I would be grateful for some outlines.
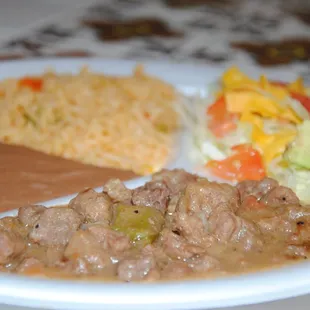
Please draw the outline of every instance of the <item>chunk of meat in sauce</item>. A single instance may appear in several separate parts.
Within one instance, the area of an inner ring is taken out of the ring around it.
[[[289,245],[287,248],[285,253],[286,255],[289,259],[293,259],[300,258],[307,259],[309,255],[309,246],[303,246]]]
[[[219,260],[205,253],[200,255],[196,255],[192,257],[188,260],[188,264],[192,269],[194,272],[201,273],[217,270],[219,270],[221,266]]]
[[[161,272],[162,278],[165,279],[169,280],[174,279],[179,279],[187,277],[193,274],[193,270],[189,267],[187,263],[180,261],[176,261],[169,263]]]
[[[172,196],[168,203],[167,211],[168,215],[172,215],[175,211],[176,213],[177,206],[181,195],[174,195],[176,196]]]
[[[65,207],[54,207],[52,208],[48,208],[42,212],[39,218],[35,224],[29,236],[32,241],[41,245],[49,246],[58,245],[64,245],[68,242],[72,235],[79,227],[82,222],[82,218],[77,212],[72,209]]]
[[[10,233],[16,234],[16,235],[21,237],[22,238],[26,238],[29,232],[28,227],[25,227],[20,221],[17,217],[12,217],[8,216],[10,217],[5,217],[0,219],[0,230],[6,231]]]
[[[172,196],[168,203],[167,210],[165,216],[165,227],[170,229],[173,230],[174,220],[174,215],[176,211],[176,210],[180,195],[175,195],[173,196]]]
[[[211,213],[223,207],[227,208],[233,211],[237,209],[239,204],[239,194],[238,190],[234,187],[227,184],[221,184],[213,182],[209,182],[208,180],[200,180],[200,181],[191,183],[186,187],[184,195],[180,199],[177,207],[177,211],[184,212],[194,212],[194,213],[203,211],[207,218]]]
[[[292,221],[287,215],[285,211],[283,214],[274,214],[274,215],[270,217],[266,217],[258,218],[256,222],[259,226],[261,230],[264,234],[273,235],[280,241],[289,241],[293,234],[294,235],[297,231],[296,222]]]
[[[108,195],[104,193],[98,193],[92,189],[88,189],[79,193],[75,198],[71,200],[69,204],[69,208],[71,208],[83,216],[87,222],[105,222],[109,223],[111,216],[111,210],[112,202]]]
[[[67,246],[64,253],[64,257],[71,261],[73,268],[74,272],[84,274],[92,273],[107,267],[112,269],[112,264],[109,253],[102,247],[94,235],[89,231],[80,230],[74,233]]]
[[[303,244],[308,246],[308,250],[310,250],[310,247],[307,245],[310,245],[310,223],[309,219],[307,220],[301,220],[303,219],[296,221],[297,228],[297,232],[292,237],[292,243],[295,244]]]
[[[125,259],[118,264],[117,271],[117,275],[120,280],[127,282],[144,280],[148,281],[152,281],[160,279],[160,274],[157,266],[154,257],[150,256],[141,256],[136,258]]]
[[[190,183],[186,188],[177,205],[176,211],[173,215],[174,221],[174,229],[180,232],[181,235],[187,239],[190,243],[197,244],[205,248],[210,246],[215,241],[210,230],[210,216],[214,215],[213,218],[218,218],[218,214],[224,211],[230,212],[232,215],[234,210],[237,210],[239,202],[239,194],[235,187],[225,184],[219,184],[205,180],[201,180],[194,183]],[[215,234],[217,238],[222,239],[222,237]]]
[[[275,206],[286,205],[292,205],[296,204],[297,205],[299,204],[299,200],[295,193],[290,189],[286,187],[282,186],[278,186],[276,187],[275,187],[267,193],[261,198],[261,202],[266,204]]]
[[[171,262],[171,258],[164,252],[163,248],[155,244],[150,244],[146,246],[141,250],[141,254],[147,256],[152,256],[154,257],[159,268],[162,269],[170,262]]]
[[[186,259],[191,257],[196,254],[202,253],[205,251],[202,247],[188,243],[183,237],[167,229],[165,229],[162,233],[161,237],[158,241],[159,243],[162,247],[165,253],[170,257],[176,259]]]
[[[254,196],[259,200],[271,190],[276,187],[278,186],[278,182],[276,180],[269,178],[265,178],[264,180],[258,181],[251,180],[243,181],[237,184],[236,186],[240,193],[240,194],[241,201],[245,201],[243,200],[248,196]]]
[[[32,227],[38,220],[41,214],[46,208],[46,207],[39,205],[29,205],[19,208],[18,213],[18,217],[22,224],[26,226]]]
[[[237,216],[231,212],[227,211],[223,211],[218,213],[214,213],[209,220],[210,226],[210,232],[221,242],[237,242],[242,245],[243,249],[247,251],[254,249],[261,249],[263,246],[263,237],[258,227],[252,222]]]
[[[55,266],[59,265],[62,261],[65,249],[65,247],[63,246],[48,246],[46,252],[45,262],[47,266]]]
[[[279,239],[284,238],[288,239],[288,242],[297,245],[310,244],[310,210],[308,210],[299,206],[286,206],[282,208],[281,214],[278,214],[270,220],[260,221],[260,225],[268,223],[270,226],[268,227],[275,237]],[[282,226],[276,226],[280,224]]]
[[[111,179],[104,185],[103,192],[107,194],[111,198],[113,202],[118,202],[131,203],[132,193],[132,191],[125,186],[119,179]]]
[[[19,265],[16,270],[17,270],[17,272],[27,275],[40,275],[44,274],[44,265],[39,259],[32,257],[28,257],[30,258],[25,258]]]
[[[21,254],[25,250],[26,246],[26,243],[24,239],[12,232],[2,231],[0,231],[0,264],[5,264],[10,262],[10,260],[16,257]]]
[[[29,239],[28,242],[26,250],[23,256],[27,258],[27,257],[31,257],[37,259],[41,262],[47,267],[52,267],[56,266],[61,265],[63,259],[63,255],[65,247],[63,246],[41,246],[38,244],[29,242]]]
[[[168,188],[164,183],[158,182],[149,182],[142,186],[137,188],[133,190],[132,195],[132,201],[133,205],[153,207],[159,210],[164,213],[166,212],[169,199],[170,192]]]
[[[188,184],[197,180],[197,176],[186,172],[185,170],[181,169],[175,169],[172,171],[165,169],[161,171],[156,173],[152,176],[152,181],[161,182],[165,184],[168,188],[171,196],[177,194],[185,189]]]
[[[106,226],[99,224],[88,225],[87,230],[91,232],[97,240],[101,243],[102,247],[106,250],[112,250],[118,252],[122,252],[127,250],[131,247],[131,243],[129,237],[125,235],[120,232],[114,231],[107,226]]]
[[[284,205],[276,207],[265,205],[262,202],[258,208],[241,208],[240,211],[242,214],[243,218],[253,221],[257,224],[263,234],[276,238],[280,242],[282,241],[294,244],[301,244],[310,242],[310,232],[309,228],[310,218],[310,212],[305,208],[298,205]]]
[[[209,231],[209,225],[205,215],[201,212],[194,213],[190,213],[176,212],[174,215],[173,231],[179,232],[181,236],[183,236],[189,243],[193,244],[198,245],[204,248],[208,248],[215,240],[211,235]]]

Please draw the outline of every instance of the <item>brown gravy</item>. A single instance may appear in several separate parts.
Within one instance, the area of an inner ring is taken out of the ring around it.
[[[302,262],[309,259],[306,257],[289,257],[283,254],[283,244],[279,245],[273,244],[266,252],[258,253],[248,253],[241,258],[242,249],[235,250],[230,247],[221,246],[218,244],[209,249],[209,253],[216,257],[221,257],[222,270],[210,270],[210,271],[186,275],[182,280],[189,281],[203,279],[211,279],[225,277],[229,277],[253,273],[259,271],[267,271],[272,269],[276,269]],[[119,282],[114,273],[115,269],[102,270],[96,274],[80,275],[73,274],[69,271],[65,271],[58,268],[52,267],[41,269],[35,266],[24,271],[22,274],[26,276],[37,277],[43,278],[42,277],[62,280],[111,282]],[[42,247],[36,247],[38,248],[28,250],[28,255],[38,258],[40,261],[46,255],[45,253],[46,249]],[[155,281],[163,282],[173,280],[179,280],[179,278],[162,278]],[[141,282],[145,282],[141,278]]]

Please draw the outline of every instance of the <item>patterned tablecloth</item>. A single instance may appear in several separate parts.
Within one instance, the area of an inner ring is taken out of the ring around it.
[[[123,0],[108,0],[94,3],[87,8],[73,9],[68,13],[60,15],[51,22],[44,24],[37,28],[0,43],[0,60],[15,59],[30,57],[98,56],[110,58],[166,60],[177,62],[190,62],[221,65],[255,65],[265,67],[275,67],[284,66],[302,76],[310,84],[310,1],[284,0]]]

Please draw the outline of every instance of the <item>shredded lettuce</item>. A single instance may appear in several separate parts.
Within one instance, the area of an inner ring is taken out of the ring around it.
[[[290,98],[290,105],[299,117],[304,120],[308,120],[310,119],[310,115],[307,109],[298,101],[294,99]]]
[[[226,154],[224,145],[223,145],[217,141],[210,131],[205,127],[207,126],[203,127],[200,126],[195,129],[195,131],[193,135],[193,145],[196,150],[197,151],[201,154],[205,161],[212,160],[221,160],[228,156]]]
[[[277,120],[273,119],[265,119],[263,120],[264,132],[267,134],[274,134],[284,129],[296,129],[296,126],[289,123],[281,123]]]
[[[290,146],[286,151],[284,155],[288,162],[301,167],[305,169],[310,169],[310,142],[309,138],[310,132],[310,121],[306,120],[302,124],[298,126],[298,133],[296,139],[292,142]]]
[[[252,127],[251,123],[246,123],[238,122],[236,130],[229,133],[224,137],[220,140],[223,145],[225,145],[226,148],[230,150],[232,146],[240,144],[244,144],[251,143]]]
[[[289,176],[287,180],[285,185],[291,188],[296,194],[300,200],[303,204],[310,204],[310,190],[309,192],[310,184],[310,170],[298,170],[294,169],[292,173]]]
[[[300,200],[302,204],[310,204],[310,190],[309,192],[310,184],[310,170],[301,169],[296,166],[292,165],[287,166],[282,166],[280,162],[281,158],[277,158],[270,164],[268,173],[270,177],[275,179],[282,185],[291,188],[296,194]]]

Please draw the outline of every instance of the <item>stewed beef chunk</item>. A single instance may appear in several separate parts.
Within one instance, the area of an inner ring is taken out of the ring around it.
[[[210,224],[210,231],[220,242],[233,243],[238,243],[243,249],[245,251],[255,250],[263,248],[264,242],[263,236],[258,226],[253,222],[242,218],[229,211],[222,211],[212,215],[209,220]]]
[[[196,182],[192,182],[187,185],[184,195],[180,199],[177,208],[178,211],[183,212],[198,212],[202,211],[208,216],[213,212],[225,205],[229,209],[233,211],[237,209],[239,204],[239,193],[236,188],[230,185],[226,184],[221,184],[214,182],[210,182],[205,179],[203,179]]]
[[[194,257],[191,257],[188,263],[191,268],[196,272],[198,272],[202,273],[214,270],[219,270],[221,266],[219,260],[205,253],[202,254],[193,256]]]
[[[243,200],[248,196],[254,196],[259,200],[270,191],[274,188],[278,186],[278,182],[275,180],[270,178],[266,178],[260,181],[249,180],[243,181],[236,185],[237,189],[239,190],[240,194],[241,201],[245,201]]]
[[[54,207],[52,208],[48,208],[42,212],[39,218],[35,224],[30,234],[31,240],[42,245],[50,246],[55,245],[66,245],[72,235],[79,227],[82,222],[82,217],[75,211],[69,208],[65,207]]]
[[[169,280],[169,279],[172,280],[172,279],[176,280],[187,277],[193,274],[193,271],[186,262],[178,261],[174,261],[176,262],[171,262],[166,265],[161,272],[162,279],[163,278]]]
[[[24,225],[21,222],[18,218],[19,217],[15,217],[7,216],[9,217],[4,217],[0,219],[0,230],[6,231],[10,233],[12,233],[24,239],[26,238],[29,232],[29,227]]]
[[[10,262],[10,260],[21,254],[25,249],[26,247],[26,243],[24,239],[17,235],[12,232],[4,231],[0,231],[0,264],[5,264]]]
[[[129,203],[131,202],[132,192],[130,189],[126,188],[124,184],[118,179],[110,179],[104,186],[103,192],[107,193],[110,198],[111,198],[113,202],[122,202]]]
[[[168,188],[170,192],[171,197],[172,196],[179,193],[183,190],[185,189],[188,184],[197,180],[197,176],[189,173],[182,169],[167,170],[165,169],[155,174],[154,174],[152,178],[152,181],[160,182],[165,184]]]
[[[112,230],[109,226],[106,226],[99,224],[88,225],[87,230],[89,231],[93,234],[96,239],[100,243],[104,250],[113,250],[113,252],[123,252],[129,249],[131,245],[129,237],[120,232]]]
[[[145,185],[133,190],[132,199],[132,204],[140,206],[138,205],[144,206],[153,207],[159,210],[164,213],[166,212],[169,200],[170,192],[168,188],[164,183],[151,181],[153,182],[146,183]]]
[[[64,255],[69,261],[69,263],[74,270],[75,273],[82,273],[86,274],[95,272],[107,267],[111,267],[112,263],[108,252],[106,252],[94,235],[89,231],[84,231],[80,230],[75,232],[69,242],[65,250]]]
[[[271,205],[277,206],[284,205],[292,205],[296,204],[297,205],[299,204],[299,200],[295,193],[290,189],[286,187],[282,186],[279,186],[275,187],[267,193],[261,198],[261,201],[266,204]]]
[[[18,217],[23,225],[32,227],[34,224],[39,218],[42,212],[46,209],[44,206],[36,205],[29,205],[19,208],[18,213]]]
[[[160,274],[157,266],[154,257],[146,255],[143,255],[138,257],[125,259],[119,263],[117,270],[117,274],[119,279],[126,282],[144,280],[152,281],[160,279]]]
[[[87,222],[96,222],[100,221],[109,223],[111,216],[111,208],[112,202],[108,195],[104,193],[98,193],[92,189],[88,189],[79,193],[75,198],[70,201],[69,206],[84,217]]]
[[[187,259],[193,256],[193,255],[202,253],[205,251],[202,247],[192,244],[191,244],[185,239],[181,236],[174,232],[167,230],[169,229],[164,229],[160,238],[158,241],[158,243],[163,249],[168,256],[174,259]]]

